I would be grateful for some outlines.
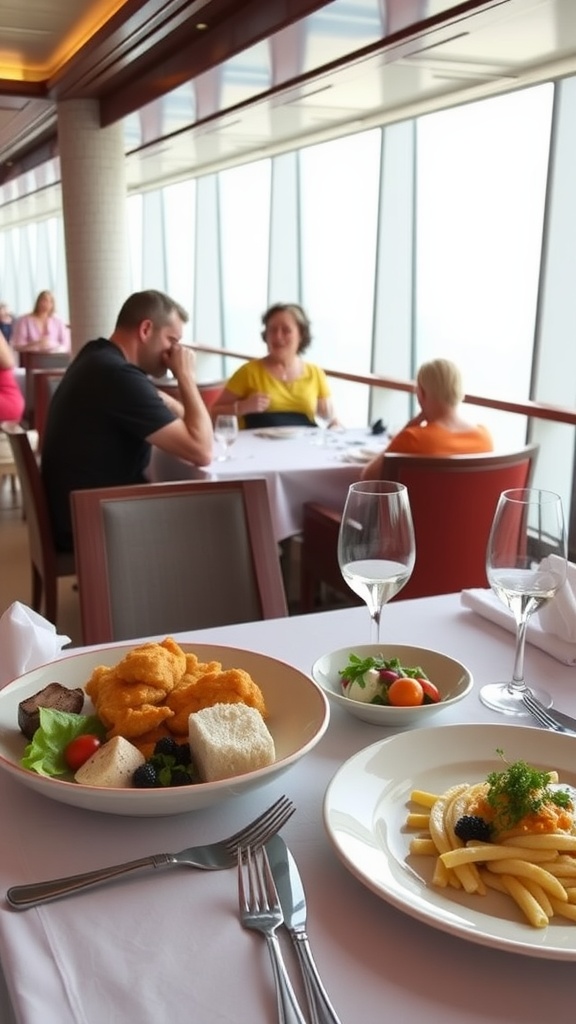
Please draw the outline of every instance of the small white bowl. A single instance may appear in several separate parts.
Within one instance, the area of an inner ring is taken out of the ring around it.
[[[400,726],[428,725],[431,718],[465,697],[474,685],[472,675],[464,665],[445,654],[425,648],[399,644],[352,644],[346,647],[324,655],[315,661],[311,671],[312,677],[334,703],[339,705],[356,717],[368,723],[387,727]],[[421,667],[426,675],[437,687],[441,696],[440,702],[413,707],[396,707],[364,703],[349,698],[342,692],[340,671],[348,664],[351,652],[362,658],[381,655],[386,661],[397,657],[405,667]]]

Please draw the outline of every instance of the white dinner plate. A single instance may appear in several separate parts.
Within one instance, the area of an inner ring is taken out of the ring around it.
[[[285,771],[314,747],[326,730],[329,719],[328,703],[321,689],[305,674],[285,663],[262,654],[230,647],[202,644],[181,644],[183,650],[195,652],[201,662],[219,661],[224,668],[243,668],[262,689],[268,713],[266,723],[275,742],[276,760],[269,766],[225,780],[186,786],[148,789],[92,787],[39,775],[22,767],[20,763],[27,741],[18,729],[17,719],[18,703],[55,680],[68,687],[84,686],[96,666],[113,666],[136,644],[127,644],[78,654],[48,664],[27,673],[0,690],[0,768],[27,787],[48,798],[90,810],[133,816],[159,816],[189,812],[213,805],[264,784]],[[82,713],[92,713],[92,703],[87,699]]]
[[[311,428],[303,427],[282,427],[261,428],[254,431],[255,436],[270,439],[288,439],[300,436]]]
[[[410,915],[434,927],[472,942],[535,957],[576,961],[576,924],[556,917],[544,930],[531,927],[509,897],[490,890],[486,896],[468,895],[460,890],[444,890],[431,886],[434,858],[409,855],[410,838],[419,833],[405,826],[411,791],[418,788],[439,794],[457,783],[483,781],[489,772],[502,770],[502,764],[496,752],[500,748],[509,762],[524,760],[544,770],[558,770],[560,783],[576,787],[576,738],[521,725],[449,725],[398,734],[361,750],[338,770],[327,790],[324,802],[324,824],[336,852],[350,872],[375,894]]]

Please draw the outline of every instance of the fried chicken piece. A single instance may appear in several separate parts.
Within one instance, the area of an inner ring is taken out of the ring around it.
[[[220,662],[216,661],[208,662],[200,662],[197,656],[190,652],[186,654],[186,667],[179,685],[182,686],[187,685],[190,681],[195,680],[209,673],[214,673],[222,671],[222,666]]]
[[[225,671],[209,672],[193,681],[172,691],[167,698],[166,703],[174,712],[174,716],[166,723],[171,733],[187,733],[189,714],[218,703],[244,703],[257,709],[265,718],[266,710],[264,699],[260,689],[247,672],[241,669],[230,669]]]
[[[146,643],[135,648],[122,659],[115,668],[118,678],[125,682],[135,682],[147,684],[163,690],[168,694],[180,680],[186,669],[186,655],[180,646],[171,638],[167,638],[161,643]]]
[[[108,730],[107,735],[109,739],[115,736],[122,736],[127,739],[134,740],[149,732],[163,723],[168,721],[175,714],[172,710],[164,705],[160,706],[155,706],[147,704],[136,708],[125,708],[116,718],[112,727]]]

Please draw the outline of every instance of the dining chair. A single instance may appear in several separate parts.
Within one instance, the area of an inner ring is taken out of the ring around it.
[[[23,509],[27,526],[31,569],[31,599],[33,609],[43,615],[56,626],[58,605],[58,578],[76,575],[74,555],[67,552],[58,552],[54,543],[47,501],[36,454],[32,447],[28,433],[21,428],[6,433],[9,442],[22,491]]]
[[[35,416],[35,396],[33,375],[36,370],[63,370],[71,363],[72,356],[70,352],[43,352],[39,351],[29,352],[20,352],[20,364],[25,370],[25,384],[26,406],[24,416],[28,427],[36,427]]]
[[[504,489],[529,487],[539,445],[529,444],[514,452],[444,456],[426,456],[391,453],[384,457],[382,479],[404,483],[408,490],[416,541],[416,561],[411,578],[395,599],[401,599],[456,592],[467,588],[488,586],[485,567],[487,541],[498,498]],[[360,603],[342,579],[337,558],[337,544],[342,511],[311,502],[304,505],[303,516],[300,601],[302,611],[313,611],[322,582],[349,599],[349,603]]]
[[[59,369],[33,369],[32,374],[34,417],[35,427],[38,433],[38,450],[41,451],[50,403],[67,369],[63,367]]]
[[[71,503],[83,636],[84,644],[100,643],[284,616],[288,613],[277,548],[274,537],[266,482],[258,478],[243,480],[187,481],[74,491],[71,496]]]

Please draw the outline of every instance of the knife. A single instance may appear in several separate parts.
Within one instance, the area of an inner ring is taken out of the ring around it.
[[[570,716],[565,713],[558,710],[554,707],[543,708],[547,715],[557,723],[557,724],[575,734],[576,734],[576,718]]]
[[[310,947],[306,930],[306,899],[300,875],[294,859],[281,836],[277,834],[265,844],[284,917],[284,923],[291,937],[298,959],[303,978],[306,996],[312,1024],[341,1024],[321,981]]]

